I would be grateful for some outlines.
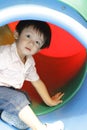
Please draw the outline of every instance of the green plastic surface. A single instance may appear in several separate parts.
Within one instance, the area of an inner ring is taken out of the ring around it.
[[[67,4],[72,7],[80,13],[80,15],[82,15],[87,22],[87,0],[57,0],[63,2]]]
[[[69,101],[71,100],[73,96],[77,93],[81,86],[84,80],[86,73],[86,63],[85,63],[77,75],[70,81],[64,86],[59,90],[60,89],[54,91],[56,92],[61,91],[65,93],[65,95],[63,97],[63,103],[60,104],[54,107],[50,107],[45,105],[44,103],[39,103],[41,104],[34,102],[32,103],[31,107],[36,114],[37,115],[41,115],[46,114],[55,110],[63,106]]]

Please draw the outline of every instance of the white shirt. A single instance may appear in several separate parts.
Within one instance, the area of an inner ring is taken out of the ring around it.
[[[39,79],[39,77],[36,71],[34,58],[31,56],[28,57],[26,62],[27,63],[23,64],[19,57],[17,53],[16,43],[14,43],[11,45],[0,46],[0,86],[6,86],[8,87],[13,86],[15,88],[20,89],[22,86],[24,82],[24,80],[33,81],[35,81]]]

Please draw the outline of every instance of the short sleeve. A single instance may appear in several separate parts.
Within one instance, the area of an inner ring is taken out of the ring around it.
[[[37,81],[39,78],[39,76],[36,70],[35,66],[31,66],[28,72],[28,74],[26,74],[26,80],[31,81]]]
[[[39,76],[36,69],[34,58],[31,57],[29,61],[30,63],[29,62],[29,67],[26,73],[26,80],[31,81],[37,81],[39,78]]]

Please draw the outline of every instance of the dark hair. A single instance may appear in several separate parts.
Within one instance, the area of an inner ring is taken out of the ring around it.
[[[48,23],[42,21],[36,20],[23,20],[19,21],[19,22],[16,27],[16,30],[19,34],[20,35],[23,29],[30,26],[33,26],[34,28],[42,33],[43,33],[45,41],[45,42],[41,48],[42,49],[50,46],[51,36],[51,30],[49,25],[48,24]]]

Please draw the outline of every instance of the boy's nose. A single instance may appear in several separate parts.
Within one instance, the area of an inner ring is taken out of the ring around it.
[[[32,39],[29,43],[31,47],[34,46],[34,41]]]

